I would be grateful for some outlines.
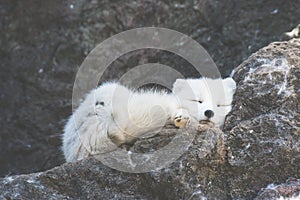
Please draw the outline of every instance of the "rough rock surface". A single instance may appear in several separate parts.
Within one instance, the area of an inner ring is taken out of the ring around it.
[[[204,46],[210,54],[224,76],[228,75],[232,69],[244,60],[252,53],[271,42],[286,39],[285,32],[290,31],[299,23],[300,13],[299,0],[285,1],[262,0],[258,1],[240,0],[223,1],[217,0],[106,0],[54,0],[48,1],[28,0],[24,1],[16,0],[0,0],[0,58],[1,62],[0,83],[0,125],[1,129],[0,138],[0,176],[41,171],[62,164],[64,160],[60,150],[61,142],[60,138],[66,119],[71,113],[72,88],[77,70],[87,54],[99,43],[113,35],[132,28],[151,26],[165,27],[179,31],[190,36]],[[128,55],[123,59],[116,61],[114,70],[106,72],[106,79],[116,78],[129,68],[138,64],[153,62],[159,62],[176,67],[187,76],[193,75],[193,71],[181,66],[187,66],[183,61],[169,54],[155,57],[156,52],[142,52],[132,55]]]
[[[284,183],[280,184],[271,184],[269,185],[265,188],[261,190],[259,194],[255,199],[256,200],[275,199],[283,200],[289,198],[289,200],[295,200],[300,199],[300,179],[291,179],[293,178],[289,179]]]
[[[25,175],[10,176],[0,180],[0,198],[13,199],[115,199],[198,199],[202,197],[208,197],[212,199],[221,199],[226,197],[226,179],[217,171],[221,171],[225,158],[223,138],[223,133],[217,128],[211,129],[204,133],[197,133],[188,151],[185,151],[181,157],[167,168],[146,173],[129,173],[117,171],[106,166],[92,157],[76,163],[67,163],[59,167],[54,168],[45,172]],[[183,134],[184,130],[180,130],[172,128],[163,130],[159,136],[151,139],[143,139],[139,141],[132,147],[132,151],[141,152],[149,151],[150,152],[162,143],[173,138],[174,134]],[[187,131],[194,136],[196,129],[191,127]]]
[[[237,198],[246,196],[250,197],[253,195],[268,183],[279,183],[284,181],[290,177],[299,177],[300,155],[300,45],[300,39],[295,39],[287,42],[275,42],[260,50],[251,56],[236,69],[233,78],[237,81],[238,85],[233,104],[234,106],[230,115],[227,119],[226,124],[225,131],[228,138],[226,145],[228,146],[228,162],[231,167],[232,176],[227,180],[232,192],[231,196]]]
[[[217,128],[211,128],[204,132],[196,132],[197,127],[191,126],[187,131],[191,134],[196,134],[193,142],[180,158],[166,168],[152,171],[147,173],[127,173],[118,171],[105,166],[100,162],[92,158],[75,163],[68,163],[44,172],[25,175],[10,176],[0,180],[0,198],[13,199],[89,199],[93,198],[118,199],[130,198],[141,199],[262,199],[273,199],[299,196],[300,160],[300,121],[299,117],[300,85],[300,39],[294,39],[287,42],[275,42],[260,50],[251,56],[236,69],[233,77],[238,83],[237,91],[233,102],[234,106],[228,117],[223,131]],[[182,130],[168,128],[163,130],[156,138],[138,140],[130,150],[137,152],[152,151],[165,145],[176,134],[182,134]]]

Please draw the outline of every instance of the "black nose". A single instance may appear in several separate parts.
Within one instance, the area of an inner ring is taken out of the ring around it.
[[[208,118],[212,118],[214,116],[214,112],[211,110],[206,110],[204,113],[204,115]]]

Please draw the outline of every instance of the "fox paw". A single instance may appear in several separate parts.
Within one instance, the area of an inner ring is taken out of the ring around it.
[[[189,125],[190,121],[190,117],[187,111],[183,110],[180,110],[180,112],[178,112],[174,119],[174,125],[179,128],[183,128]]]

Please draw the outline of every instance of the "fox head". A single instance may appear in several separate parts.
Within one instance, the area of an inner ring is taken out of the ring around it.
[[[177,96],[179,102],[181,107],[188,110],[189,114],[198,121],[208,120],[212,122],[216,125],[220,127],[223,125],[226,115],[230,112],[231,108],[232,99],[236,89],[236,85],[235,81],[231,78],[221,79],[200,78],[198,79],[177,79],[173,86],[172,92]]]

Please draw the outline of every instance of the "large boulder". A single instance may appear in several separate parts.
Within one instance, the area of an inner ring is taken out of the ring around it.
[[[238,84],[232,111],[227,118],[223,131],[217,128],[210,128],[204,132],[200,131],[197,123],[193,123],[186,129],[175,129],[171,127],[166,127],[155,137],[140,139],[132,146],[125,147],[131,151],[139,153],[152,152],[168,144],[178,136],[184,135],[193,137],[193,142],[183,149],[180,158],[165,168],[143,173],[131,173],[118,171],[108,167],[92,157],[75,163],[68,163],[44,172],[25,175],[10,176],[0,179],[0,198],[13,199],[122,199],[126,198],[145,199],[252,199],[273,199],[279,197],[289,197],[299,195],[300,161],[300,125],[299,121],[300,69],[300,39],[294,39],[287,42],[275,42],[260,50],[251,56],[236,69],[233,76]]]
[[[171,128],[165,129],[156,137],[149,139],[140,139],[130,150],[137,153],[146,152],[151,152],[159,147],[166,145],[167,141],[173,140],[176,135],[186,134],[193,135],[194,139],[188,150],[182,151],[183,155],[175,162],[166,168],[145,173],[131,173],[118,171],[104,165],[93,157],[74,163],[67,163],[63,165],[44,172],[25,175],[10,176],[0,180],[0,198],[13,199],[198,199],[202,197],[208,197],[211,199],[222,199],[227,196],[226,183],[226,176],[223,176],[223,167],[225,159],[225,150],[223,132],[219,128],[210,129],[204,133],[197,133],[197,127],[190,127],[188,130]]]
[[[232,192],[231,196],[236,198],[249,197],[253,197],[260,188],[264,187],[269,183],[278,183],[282,182],[289,177],[299,177],[300,155],[300,49],[300,39],[294,39],[287,42],[275,42],[261,49],[250,57],[234,70],[235,72],[233,77],[238,83],[237,90],[234,99],[232,112],[227,118],[225,130],[228,139],[226,143],[228,147],[228,163],[230,166],[232,176],[227,180]]]

